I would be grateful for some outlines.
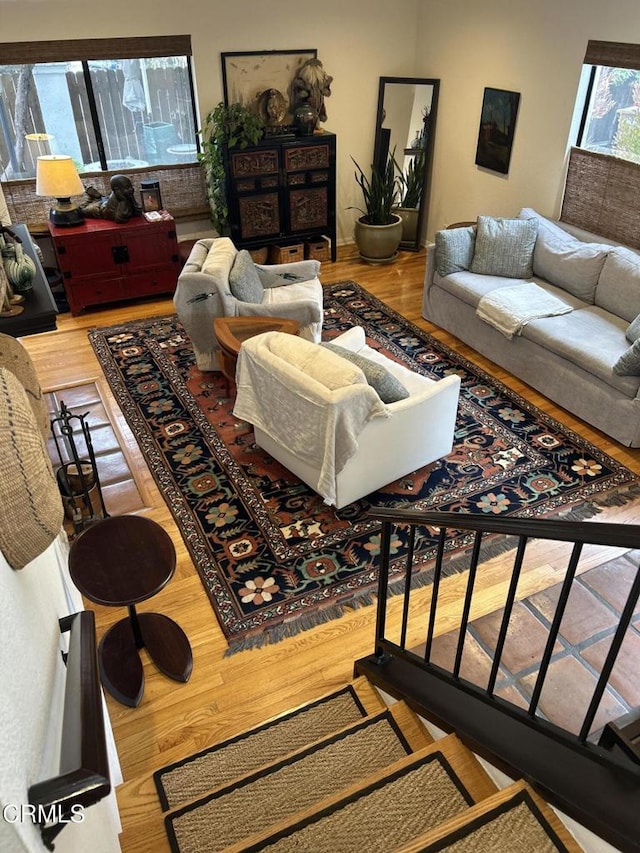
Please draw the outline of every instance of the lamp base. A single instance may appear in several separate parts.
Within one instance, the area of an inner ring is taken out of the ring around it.
[[[84,221],[84,215],[82,210],[77,206],[69,204],[60,203],[50,209],[49,219],[55,225],[65,227],[81,225]]]

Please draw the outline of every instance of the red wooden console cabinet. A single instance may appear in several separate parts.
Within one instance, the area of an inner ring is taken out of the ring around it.
[[[87,307],[104,303],[174,292],[180,267],[174,219],[149,222],[143,217],[135,217],[122,225],[108,220],[88,219],[81,225],[70,227],[58,227],[49,222],[49,228],[71,313],[75,315]]]

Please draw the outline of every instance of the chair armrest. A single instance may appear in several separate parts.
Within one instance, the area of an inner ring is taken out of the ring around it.
[[[438,417],[444,417],[453,410],[457,414],[458,403],[461,381],[459,375],[449,375],[424,387],[424,391],[419,391],[404,399],[396,402],[387,404],[390,412],[394,414],[428,401],[438,401]]]
[[[306,279],[304,280],[319,277],[321,262],[316,260],[311,259],[301,261],[283,264],[265,265],[256,264],[257,268],[279,275],[288,273]],[[291,283],[283,280],[283,284]]]
[[[303,326],[322,321],[322,309],[313,299],[270,304],[242,302],[236,299],[236,310],[237,316],[257,316],[280,317],[295,319]]]

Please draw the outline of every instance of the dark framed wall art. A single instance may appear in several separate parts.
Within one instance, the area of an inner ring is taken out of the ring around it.
[[[475,162],[479,166],[504,174],[508,174],[512,150],[516,120],[521,93],[486,87],[484,93]]]
[[[260,94],[268,90],[275,90],[283,96],[286,102],[287,113],[292,110],[292,98],[291,85],[301,66],[308,60],[317,58],[317,49],[305,49],[301,50],[281,51],[226,52],[221,54],[224,98],[225,105],[240,103],[248,107],[255,106]]]

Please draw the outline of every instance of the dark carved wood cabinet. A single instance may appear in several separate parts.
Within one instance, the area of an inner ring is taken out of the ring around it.
[[[226,168],[231,238],[238,248],[256,248],[273,244],[301,242],[324,236],[331,240],[332,261],[336,259],[336,217],[335,213],[336,179],[336,136],[326,131],[309,137],[286,137],[265,139],[255,147],[228,150]]]
[[[87,307],[98,304],[166,293],[172,293],[175,289],[180,268],[174,219],[149,222],[143,217],[136,217],[123,224],[101,219],[88,219],[81,225],[70,227],[58,227],[48,224],[71,312],[74,316]]]

